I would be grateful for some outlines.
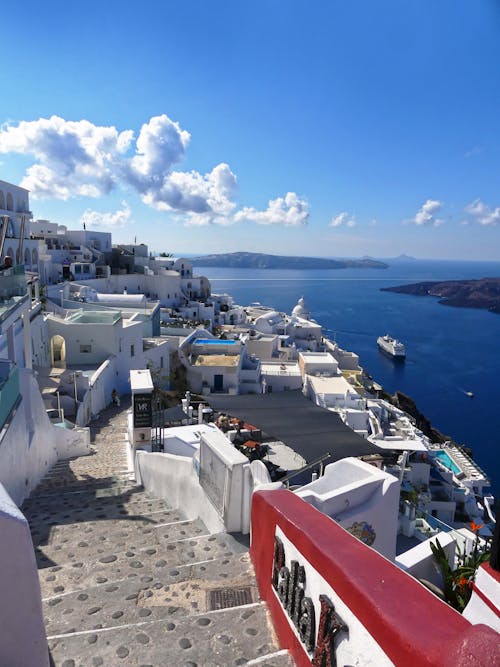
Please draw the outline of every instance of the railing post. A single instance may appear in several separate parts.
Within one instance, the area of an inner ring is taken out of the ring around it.
[[[489,562],[492,569],[500,573],[500,499],[497,504],[496,521],[495,529],[492,541],[491,550],[490,560]]]

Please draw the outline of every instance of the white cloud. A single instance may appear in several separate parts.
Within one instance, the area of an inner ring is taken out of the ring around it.
[[[481,146],[476,145],[471,148],[471,149],[466,151],[464,155],[467,158],[473,157],[478,155],[482,153],[482,149],[483,150]]]
[[[344,211],[340,213],[336,216],[331,219],[329,226],[334,228],[344,226],[351,228],[355,227],[357,223],[355,217]]]
[[[57,116],[46,119],[42,118],[36,121],[22,121],[17,126],[5,125],[0,130],[0,153],[16,153],[33,155],[37,162],[29,168],[21,185],[30,189],[36,197],[64,199],[77,195],[96,197],[109,193],[115,185],[114,165],[129,148],[133,135],[131,131],[119,132],[115,127],[99,127],[85,120],[79,121],[67,121]]]
[[[95,210],[87,209],[81,217],[80,222],[81,224],[85,224],[87,228],[106,227],[122,227],[131,220],[132,212],[126,201],[122,201],[122,209],[119,209],[113,213],[107,212],[103,213]]]
[[[190,222],[197,222],[197,224],[207,224],[215,221],[220,217],[228,217],[236,205],[232,199],[236,193],[237,179],[227,164],[218,164],[210,173],[203,175],[195,171],[187,172],[173,172],[157,187],[148,189],[143,196],[143,201],[148,205],[158,210],[180,212],[190,214],[188,218]]]
[[[429,199],[421,206],[415,217],[408,221],[418,226],[439,226],[444,224],[444,220],[437,218],[436,215],[441,209],[443,205],[441,201]]]
[[[475,221],[484,226],[495,225],[500,223],[500,207],[492,209],[478,198],[471,203],[465,207],[465,210]]]
[[[280,197],[269,201],[268,206],[266,210],[257,210],[251,207],[245,207],[234,214],[234,222],[249,221],[264,225],[272,225],[276,224],[288,226],[300,226],[307,225],[309,214],[309,208],[307,200],[300,197],[294,192],[288,192],[284,197]]]
[[[58,116],[0,126],[0,153],[16,153],[33,156],[35,161],[28,169],[21,185],[29,189],[35,198],[52,198],[65,200],[75,196],[98,198],[119,187],[133,189],[148,207],[180,215],[187,224],[227,224],[247,220],[263,224],[278,224],[295,226],[307,224],[309,214],[307,202],[292,192],[271,201],[264,212],[247,206],[236,212],[237,177],[226,163],[220,163],[207,173],[175,171],[174,167],[184,160],[191,136],[179,124],[164,114],[152,118],[142,126],[135,142],[133,130],[118,131],[114,126],[97,126],[86,120],[68,121]],[[111,218],[100,219],[100,224],[118,224]]]

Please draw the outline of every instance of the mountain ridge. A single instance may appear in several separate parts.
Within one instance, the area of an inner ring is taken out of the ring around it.
[[[450,306],[483,309],[496,313],[500,313],[500,277],[469,280],[445,281],[426,281],[412,284],[381,288],[381,291],[385,291],[408,294],[419,296],[430,296],[439,297],[439,303]]]
[[[367,258],[353,259],[335,259],[308,257],[274,255],[262,253],[240,252],[226,253],[214,254],[196,257],[190,259],[193,265],[224,268],[284,269],[330,269],[353,268],[372,268],[381,269],[389,267],[382,261]]]

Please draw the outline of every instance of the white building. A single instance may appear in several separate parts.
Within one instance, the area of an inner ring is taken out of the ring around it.
[[[261,373],[263,388],[265,392],[282,391],[296,390],[302,388],[302,376],[297,362],[267,361],[261,364]]]
[[[325,352],[312,352],[300,351],[298,361],[303,379],[307,375],[315,376],[332,377],[339,375],[338,365],[338,361],[332,357],[331,353]]]
[[[365,408],[366,402],[343,376],[324,377],[309,375],[305,375],[303,391],[305,396],[321,407],[328,408],[362,409]]]
[[[240,340],[228,339],[217,339],[203,329],[198,329],[180,343],[178,351],[180,361],[186,369],[189,386],[195,393],[261,393],[261,365],[259,360],[248,355],[245,345]]]
[[[0,272],[0,483],[18,505],[34,489],[47,470],[59,459],[83,454],[89,452],[89,437],[87,431],[58,428],[52,425],[47,415],[32,366],[33,359],[42,360],[46,357],[43,345],[43,333],[44,325],[37,284],[27,284],[23,267],[18,265]],[[38,349],[40,343],[43,349]]]

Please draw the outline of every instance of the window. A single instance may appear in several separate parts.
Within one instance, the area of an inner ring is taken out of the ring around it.
[[[163,368],[164,366],[164,359],[162,355],[160,358],[160,368]]]
[[[91,353],[92,349],[92,346],[89,344],[80,344],[80,353]]]
[[[86,274],[90,273],[90,266],[88,265],[84,265],[83,268],[83,273],[88,273]]]
[[[131,345],[130,350],[130,356],[133,357],[135,356],[135,349],[134,345]]]

